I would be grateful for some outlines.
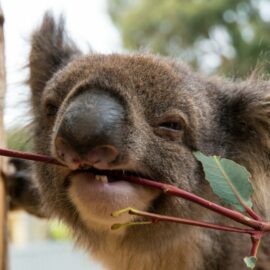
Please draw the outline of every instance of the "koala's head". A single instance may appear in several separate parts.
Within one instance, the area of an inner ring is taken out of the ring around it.
[[[196,211],[189,203],[165,195],[155,190],[122,181],[107,182],[103,176],[95,177],[86,170],[92,167],[97,170],[118,170],[176,185],[188,191],[206,196],[210,188],[204,183],[201,170],[193,155],[193,151],[197,149],[210,154],[215,147],[215,153],[224,151],[217,146],[224,134],[217,126],[218,99],[214,95],[215,84],[207,81],[189,70],[186,66],[174,63],[168,59],[144,55],[104,55],[94,54],[83,56],[73,44],[65,38],[61,24],[57,26],[50,16],[46,15],[42,25],[33,35],[30,59],[30,84],[32,91],[32,102],[34,119],[36,151],[54,156],[68,167],[40,165],[36,165],[38,183],[43,199],[44,206],[50,215],[60,217],[76,228],[80,228],[87,232],[110,232],[110,227],[113,223],[129,221],[134,218],[127,215],[117,219],[111,217],[111,213],[122,208],[131,207],[163,214],[183,216],[201,216],[204,211]],[[158,230],[162,225],[156,225],[154,229]],[[133,227],[133,231],[145,229]]]

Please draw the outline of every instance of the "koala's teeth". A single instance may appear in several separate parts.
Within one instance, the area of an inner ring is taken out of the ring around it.
[[[98,181],[101,181],[103,183],[108,183],[108,179],[107,176],[101,175],[96,175],[95,179]]]

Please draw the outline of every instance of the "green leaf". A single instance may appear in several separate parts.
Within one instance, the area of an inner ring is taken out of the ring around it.
[[[257,259],[255,256],[251,256],[249,257],[245,257],[244,260],[245,263],[248,268],[253,269],[255,268]]]
[[[244,167],[231,160],[223,158],[216,156],[207,156],[200,152],[194,152],[195,157],[199,160],[202,164],[206,179],[210,184],[215,194],[219,196],[225,203],[232,205],[242,212],[245,212],[243,205],[245,205],[250,208],[252,207],[252,202],[250,198],[253,192],[253,189],[249,179],[251,175]]]

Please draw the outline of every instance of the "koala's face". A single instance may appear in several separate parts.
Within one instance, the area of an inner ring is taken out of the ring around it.
[[[65,35],[62,21],[57,22],[47,13],[40,27],[32,34],[32,47],[29,59],[30,73],[29,83],[32,91],[32,105],[34,120],[34,136],[36,152],[52,155],[66,166],[35,164],[34,171],[36,175],[37,185],[46,216],[56,216],[69,224],[79,242],[112,269],[161,269],[205,269],[216,269],[220,267],[220,262],[211,268],[211,260],[219,260],[212,254],[220,254],[222,263],[225,256],[234,246],[238,253],[240,246],[229,244],[226,248],[217,233],[202,233],[191,226],[160,222],[149,226],[130,226],[118,233],[111,230],[111,225],[115,223],[123,223],[140,218],[127,215],[116,218],[111,216],[111,212],[130,207],[166,215],[213,221],[218,224],[221,218],[200,207],[179,198],[169,196],[159,191],[116,179],[105,178],[106,171],[113,170],[146,178],[174,185],[212,201],[217,200],[204,179],[202,169],[194,158],[193,151],[198,150],[210,155],[218,155],[239,161],[253,172],[254,179],[260,179],[256,185],[264,188],[263,192],[257,192],[257,203],[269,206],[267,192],[269,174],[269,83],[258,84],[251,81],[244,83],[231,83],[217,79],[201,77],[184,66],[168,59],[146,55],[103,55],[93,54],[85,57]],[[223,254],[217,246],[222,246]],[[237,266],[233,269],[243,269]]]
[[[36,152],[54,156],[66,166],[36,164],[34,169],[43,207],[47,216],[55,216],[62,219],[70,225],[76,233],[77,238],[90,245],[104,241],[106,235],[114,236],[120,234],[111,232],[111,224],[122,223],[139,218],[127,215],[116,218],[112,217],[111,213],[123,208],[130,207],[162,214],[199,219],[207,215],[206,211],[181,199],[172,197],[155,190],[123,181],[108,181],[101,171],[114,170],[174,185],[210,199],[211,193],[209,187],[204,180],[201,168],[193,155],[193,150],[199,150],[207,154],[218,154],[224,156],[225,145],[224,129],[220,127],[220,105],[217,82],[202,77],[181,64],[177,64],[169,59],[145,55],[102,55],[94,54],[84,56],[72,41],[66,37],[62,20],[56,21],[49,14],[45,14],[42,24],[32,35],[29,63],[30,71],[29,84],[31,88],[34,123],[33,129]],[[160,245],[159,239],[166,240],[169,246],[179,231],[179,225],[158,223],[153,226],[134,226],[122,231],[121,236],[125,235],[127,245],[149,237],[149,243]],[[182,230],[193,230],[186,226],[180,226]],[[95,170],[96,174],[92,174],[89,169]],[[145,243],[141,243],[140,247],[145,247]]]
[[[130,221],[131,217],[127,215],[117,219],[111,217],[111,212],[128,207],[183,216],[188,212],[186,202],[167,197],[158,191],[123,181],[107,182],[106,177],[92,175],[86,170],[93,167],[97,170],[118,170],[159,181],[176,185],[188,191],[203,194],[206,188],[202,181],[202,177],[192,153],[202,139],[197,134],[201,134],[201,129],[211,125],[211,118],[205,123],[203,114],[211,109],[204,105],[206,97],[198,93],[204,87],[189,74],[188,70],[177,67],[163,59],[154,58],[149,56],[94,55],[74,60],[52,77],[39,98],[34,96],[32,100],[39,100],[38,104],[33,103],[37,115],[36,132],[37,151],[53,155],[68,167],[39,165],[41,191],[44,196],[44,202],[53,214],[68,219],[75,217],[90,230],[109,230],[113,223]],[[205,137],[209,135],[205,130]]]

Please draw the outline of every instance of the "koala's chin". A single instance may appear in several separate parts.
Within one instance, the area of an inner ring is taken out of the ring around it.
[[[159,192],[148,188],[143,187],[123,181],[109,182],[101,177],[97,177],[87,172],[83,172],[74,175],[71,179],[71,185],[69,189],[69,195],[71,200],[78,210],[82,219],[89,228],[97,230],[106,230],[110,231],[112,225],[116,223],[125,223],[134,220],[133,216],[126,214],[124,214],[118,217],[112,217],[110,213],[124,208],[131,207],[141,210],[146,210],[150,208],[152,202],[159,194]]]

